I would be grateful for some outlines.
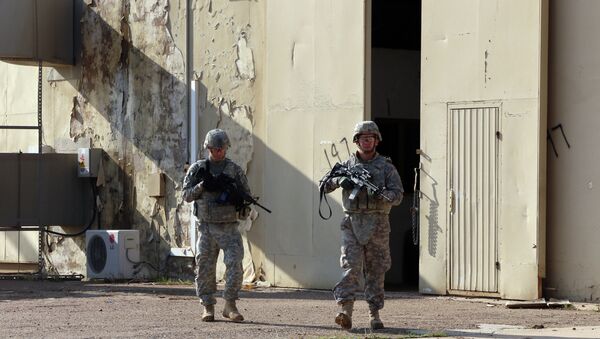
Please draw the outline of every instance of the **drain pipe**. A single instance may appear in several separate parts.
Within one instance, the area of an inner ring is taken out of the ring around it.
[[[191,80],[190,85],[190,93],[191,97],[190,101],[191,105],[190,114],[190,122],[191,126],[190,131],[190,165],[197,161],[198,149],[198,125],[197,102],[197,90],[198,80]],[[195,221],[196,217],[192,208],[190,215],[190,222],[189,229],[190,245],[195,255],[196,237],[196,232]]]
[[[194,39],[193,24],[193,19],[192,0],[187,0],[186,9],[186,59],[187,66],[186,70],[188,87],[189,86],[188,96],[189,128],[190,132],[189,137],[189,161],[190,165],[197,161],[198,149],[198,114],[197,110],[198,106],[197,100],[198,96],[198,80],[192,79],[194,69],[193,66]],[[195,216],[192,209],[190,213],[189,235],[190,241],[190,246],[194,255],[196,251],[196,235]]]
[[[198,148],[197,150],[198,140],[198,125],[197,102],[197,81],[192,79],[193,71],[193,52],[194,46],[193,41],[193,19],[192,0],[187,0],[186,9],[186,65],[187,63],[186,73],[188,88],[188,98],[189,142],[189,164],[191,165],[197,160]],[[192,257],[195,253],[196,237],[195,216],[192,209],[190,213],[189,234],[190,242],[190,246],[192,250]]]

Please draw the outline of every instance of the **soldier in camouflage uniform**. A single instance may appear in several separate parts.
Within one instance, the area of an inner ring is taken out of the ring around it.
[[[220,248],[224,251],[224,261],[226,268],[225,286],[223,296],[226,301],[222,316],[236,322],[240,322],[244,319],[237,309],[235,302],[238,298],[238,293],[242,286],[243,274],[242,260],[244,255],[241,235],[238,229],[238,219],[242,219],[248,210],[237,212],[235,206],[220,199],[222,193],[212,177],[202,180],[198,175],[204,171],[208,171],[215,177],[223,173],[236,180],[245,191],[250,194],[246,176],[241,168],[231,160],[225,157],[226,152],[230,144],[227,134],[222,129],[213,129],[207,133],[204,144],[209,152],[209,158],[197,161],[190,167],[184,179],[183,188],[183,197],[186,202],[194,202],[194,213],[198,219],[199,238],[197,242],[196,262],[197,266],[196,285],[196,293],[204,307],[201,321],[214,321],[214,306],[216,302],[214,295],[216,291],[216,263]]]
[[[346,330],[352,328],[352,314],[355,297],[355,292],[359,290],[359,280],[362,274],[366,283],[364,291],[369,307],[371,329],[380,329],[384,327],[378,312],[384,305],[384,280],[386,271],[391,267],[389,240],[390,225],[388,216],[392,206],[401,204],[404,192],[400,176],[389,158],[379,155],[375,148],[382,139],[377,125],[371,121],[365,121],[357,124],[354,130],[353,140],[359,149],[343,165],[350,167],[359,166],[367,170],[372,176],[371,181],[379,187],[383,189],[383,193],[389,200],[377,195],[363,187],[352,201],[350,195],[354,188],[354,183],[343,177],[334,178],[324,183],[326,194],[342,186],[343,207],[345,214],[341,224],[342,242],[340,263],[344,272],[341,280],[333,289],[334,296],[341,308],[335,319],[336,323]]]

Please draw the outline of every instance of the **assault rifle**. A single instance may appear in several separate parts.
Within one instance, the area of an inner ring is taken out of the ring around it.
[[[349,200],[354,200],[358,194],[360,190],[364,187],[370,192],[391,202],[393,200],[383,194],[383,188],[379,187],[371,181],[372,177],[368,170],[360,166],[347,167],[339,163],[336,163],[330,172],[329,176],[330,178],[339,177],[345,178],[351,182],[354,186],[349,196]]]
[[[344,178],[352,184],[352,190],[348,198],[353,201],[363,187],[367,189],[367,191],[392,203],[392,199],[383,194],[384,189],[378,186],[371,181],[372,177],[368,170],[360,166],[355,166],[351,167],[345,166],[339,163],[336,163],[329,173],[321,180],[319,190],[320,188],[320,196],[319,215],[326,220],[330,218],[332,214],[331,207],[329,207],[330,214],[326,219],[321,212],[321,201],[324,199],[329,206],[324,190],[325,183],[334,178]]]
[[[235,179],[223,173],[215,177],[210,172],[208,168],[206,169],[201,169],[197,174],[197,180],[205,182],[205,189],[208,191],[219,191],[221,193],[216,200],[219,203],[229,203],[235,206],[237,211],[240,211],[244,208],[252,204],[257,206],[269,213],[273,212],[261,204],[257,200],[258,198],[253,197],[245,191],[240,183]]]

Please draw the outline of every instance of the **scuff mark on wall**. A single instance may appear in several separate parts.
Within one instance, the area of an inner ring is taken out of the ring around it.
[[[488,54],[489,56],[488,50],[485,50],[484,55],[484,83],[487,84],[488,76]]]
[[[296,49],[295,51],[296,47],[296,42],[294,42],[292,46],[291,53],[291,65],[293,68],[295,64],[295,60],[296,54],[295,56]]]

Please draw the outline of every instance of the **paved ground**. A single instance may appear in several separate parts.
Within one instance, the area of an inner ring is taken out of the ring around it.
[[[99,284],[78,282],[0,281],[0,337],[103,337],[236,338],[277,337],[288,338],[311,337],[376,337],[380,338],[397,337],[433,336],[487,338],[493,333],[499,338],[520,338],[542,336],[549,338],[570,337],[599,338],[600,332],[600,313],[596,304],[578,304],[576,308],[564,309],[507,309],[501,300],[427,296],[405,292],[391,292],[387,294],[386,305],[381,314],[387,329],[373,333],[368,327],[367,305],[363,300],[357,302],[355,313],[355,328],[350,332],[339,330],[333,322],[337,307],[328,291],[253,288],[245,289],[238,304],[247,321],[241,325],[225,321],[219,316],[215,323],[203,323],[199,320],[201,309],[191,285],[159,285],[147,283],[125,284]],[[220,298],[216,309],[221,311],[223,303]]]

